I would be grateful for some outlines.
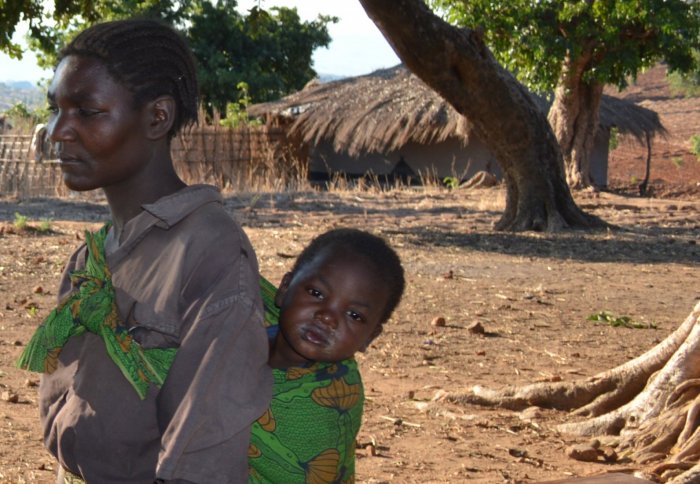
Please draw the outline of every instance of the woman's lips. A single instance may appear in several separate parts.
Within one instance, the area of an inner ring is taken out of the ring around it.
[[[81,163],[79,159],[71,156],[67,156],[61,155],[58,157],[60,165],[63,166],[73,165]]]

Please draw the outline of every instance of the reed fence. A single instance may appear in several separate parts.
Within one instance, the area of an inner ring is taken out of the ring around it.
[[[256,127],[228,128],[213,126],[200,126],[190,129],[173,139],[171,148],[175,169],[187,183],[211,183],[224,190],[247,190],[276,189],[295,183],[306,176],[306,159],[302,153],[292,148],[281,128]],[[24,198],[66,196],[71,193],[63,184],[59,165],[46,143],[33,142],[33,136],[24,134],[2,134],[0,138],[0,193]]]

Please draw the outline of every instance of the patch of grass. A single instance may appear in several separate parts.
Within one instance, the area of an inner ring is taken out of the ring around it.
[[[38,230],[40,232],[51,232],[52,230],[52,220],[49,218],[42,218],[39,223]]]
[[[618,128],[613,126],[610,130],[609,145],[609,151],[612,151],[616,149],[619,145],[619,132]]]
[[[700,135],[696,134],[692,136],[691,136],[690,140],[691,144],[691,149],[692,153],[696,155],[698,162],[700,162]]]
[[[15,212],[15,214],[14,227],[19,230],[23,230],[27,228],[28,224],[28,217],[23,215],[18,212]]]
[[[459,187],[460,182],[458,178],[452,176],[448,176],[443,178],[443,185],[449,189],[455,189]]]
[[[672,157],[672,162],[679,170],[682,166],[683,168],[684,163],[683,159],[680,157],[675,157],[673,159]]]
[[[45,234],[53,232],[52,225],[52,219],[48,218],[42,218],[38,224],[30,223],[29,217],[15,211],[15,218],[13,224],[14,230],[20,233],[43,233]]]
[[[657,325],[654,323],[643,323],[635,322],[630,316],[621,316],[617,317],[605,311],[601,311],[599,313],[588,316],[587,320],[605,323],[613,327],[622,327],[634,329],[657,329]]]

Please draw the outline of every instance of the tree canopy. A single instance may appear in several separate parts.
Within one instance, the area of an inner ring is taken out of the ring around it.
[[[567,163],[567,178],[573,186],[589,185],[587,157],[597,126],[599,103],[604,85],[612,84],[622,88],[643,69],[663,60],[671,70],[688,71],[694,69],[695,61],[692,51],[700,45],[700,4],[683,0],[543,0],[536,2],[525,0],[429,0],[431,6],[441,12],[451,24],[478,29],[498,61],[531,89],[546,94],[556,93],[549,117]]]
[[[35,51],[43,68],[54,66],[57,52],[80,30],[98,21],[124,18],[137,15],[164,19],[178,28],[188,40],[198,61],[202,99],[208,111],[216,110],[224,112],[228,103],[237,101],[240,94],[236,86],[243,82],[248,86],[247,94],[253,102],[267,101],[300,89],[317,74],[312,67],[312,53],[316,48],[328,46],[331,40],[326,26],[337,21],[335,17],[320,15],[313,21],[301,21],[295,8],[275,7],[268,11],[255,7],[243,14],[238,12],[236,0],[219,0],[214,2],[207,0],[96,0],[89,2],[74,2],[55,0],[52,5],[38,0],[0,0],[0,49],[13,57],[21,58],[22,48],[11,41],[19,21],[29,22],[28,41],[31,50]]]
[[[524,0],[493,1],[489,0],[431,0],[432,5],[445,13],[446,19],[457,26],[481,26],[485,42],[491,48],[499,62],[530,88],[541,93],[549,93],[555,88],[567,57],[575,60],[583,56],[591,56],[581,80],[585,82],[595,81],[615,85],[622,88],[643,69],[663,60],[668,63],[670,70],[689,71],[695,64],[691,48],[700,46],[700,5],[682,0],[588,0],[547,0],[535,2]]]
[[[327,46],[331,41],[326,25],[336,20],[332,17],[322,16],[312,22],[301,22],[295,8],[273,8],[267,11],[254,7],[245,17],[236,13],[231,4],[200,2],[191,18],[191,24],[187,31],[188,38],[200,65],[199,79],[206,104],[223,112],[230,97],[231,90],[242,81],[248,85],[248,94],[253,102],[268,101],[300,89],[317,74],[312,68],[312,52],[318,47]]]

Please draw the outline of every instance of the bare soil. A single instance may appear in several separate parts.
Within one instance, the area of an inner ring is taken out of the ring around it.
[[[311,237],[333,226],[356,226],[384,235],[399,251],[407,272],[408,286],[405,298],[384,333],[366,353],[359,356],[367,393],[365,418],[358,442],[358,482],[373,483],[532,482],[632,469],[634,465],[581,462],[565,457],[565,447],[582,441],[556,432],[552,426],[569,418],[564,412],[545,410],[527,418],[516,412],[431,401],[437,391],[584,378],[627,361],[657,344],[685,318],[700,296],[700,201],[695,193],[652,199],[612,193],[580,192],[574,195],[580,206],[619,227],[609,231],[548,234],[494,232],[491,228],[504,206],[504,191],[497,188],[467,191],[413,190],[385,192],[307,193],[227,196],[227,206],[243,224],[257,251],[262,273],[277,281]],[[104,203],[66,199],[0,200],[0,483],[51,483],[56,463],[42,447],[37,408],[37,375],[14,369],[13,364],[35,328],[54,305],[56,286],[66,257],[81,242],[83,230],[97,228],[109,215]],[[589,321],[589,316],[603,311],[631,318],[634,328]],[[14,227],[15,211],[29,218],[27,229]],[[40,231],[41,219],[51,219],[49,231]],[[444,318],[444,327],[430,324],[438,317]],[[473,324],[479,323],[484,332],[474,332]]]

